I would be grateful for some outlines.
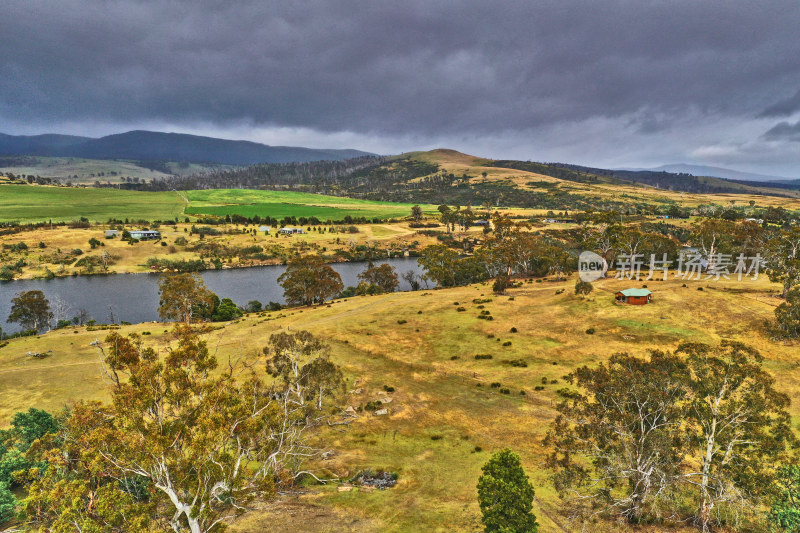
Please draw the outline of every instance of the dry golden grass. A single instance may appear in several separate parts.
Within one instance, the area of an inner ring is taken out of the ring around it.
[[[709,194],[676,192],[643,185],[623,185],[604,183],[586,184],[563,180],[528,171],[485,166],[490,160],[469,155],[450,150],[438,149],[427,152],[416,152],[408,154],[421,161],[439,164],[441,169],[458,176],[465,174],[471,177],[470,183],[477,184],[484,182],[505,182],[521,189],[545,191],[530,183],[543,182],[559,184],[559,189],[599,200],[621,200],[641,202],[654,205],[675,202],[682,206],[693,207],[705,204],[731,205],[731,201],[738,206],[747,205],[753,200],[758,207],[775,206],[782,206],[788,209],[800,209],[800,191],[781,190],[776,192],[789,197],[761,195],[754,187],[752,193],[734,194]],[[486,177],[482,175],[485,171]]]
[[[73,273],[86,273],[86,269],[74,265],[78,260],[88,255],[99,256],[104,250],[114,259],[109,271],[119,273],[135,273],[151,271],[146,264],[148,258],[176,260],[200,259],[200,255],[187,249],[200,240],[198,235],[190,236],[188,231],[192,224],[180,224],[176,226],[162,226],[158,229],[168,246],[162,246],[160,242],[144,241],[131,245],[118,239],[104,239],[106,226],[98,226],[86,229],[74,229],[58,226],[51,229],[47,227],[6,236],[0,236],[0,244],[12,245],[22,242],[28,246],[28,251],[17,253],[5,252],[5,258],[0,257],[0,263],[12,263],[21,258],[25,259],[27,265],[18,279],[29,279],[43,276],[46,268],[58,275],[69,275]],[[366,244],[399,251],[423,248],[438,241],[433,237],[418,234],[416,229],[409,228],[408,222],[358,225],[358,233],[321,233],[314,231],[305,234],[275,236],[275,230],[269,235],[260,232],[256,235],[237,232],[245,227],[232,224],[226,227],[238,233],[205,237],[206,242],[239,247],[259,245],[265,248],[275,245],[282,247],[288,255],[297,250],[307,253],[311,251],[329,254],[336,250],[344,250],[354,246]],[[72,263],[62,266],[51,261],[53,254],[58,251],[68,252],[80,248],[85,254],[73,258]],[[89,245],[91,238],[97,239],[105,245],[92,250]],[[246,265],[279,263],[280,259],[262,261],[251,261]],[[188,246],[174,245],[175,240],[181,236],[188,240]],[[245,266],[237,260],[230,266]],[[479,234],[480,228],[471,228],[472,233]],[[219,230],[225,232],[226,226],[215,226]],[[42,249],[37,246],[42,242],[47,246]]]
[[[553,406],[565,374],[583,364],[594,364],[619,351],[642,355],[650,348],[673,349],[682,339],[714,343],[725,337],[749,343],[761,351],[780,388],[791,396],[794,420],[800,415],[799,346],[771,341],[762,329],[763,322],[772,318],[777,287],[762,278],[758,281],[648,281],[655,302],[647,306],[619,306],[612,301],[616,289],[642,286],[641,282],[608,279],[595,283],[595,291],[586,299],[572,294],[575,279],[526,283],[503,296],[493,295],[486,284],[450,289],[351,298],[316,308],[293,309],[264,316],[250,315],[205,336],[219,357],[254,358],[273,332],[306,329],[330,342],[334,360],[345,368],[349,389],[361,388],[361,394],[350,394],[343,403],[356,407],[383,396],[383,384],[395,387],[388,417],[360,416],[348,429],[325,432],[323,445],[335,451],[331,458],[313,465],[321,471],[347,478],[366,467],[399,472],[399,485],[391,490],[374,492],[337,492],[334,486],[310,486],[306,493],[249,514],[234,526],[234,531],[459,531],[480,529],[475,487],[481,468],[491,453],[507,445],[519,452],[537,490],[535,510],[544,531],[571,531],[542,464],[544,451],[539,443],[554,415]],[[106,334],[78,328],[56,331],[40,337],[12,340],[0,353],[0,425],[5,424],[13,412],[33,406],[53,410],[81,398],[105,398],[96,349],[88,344]],[[145,341],[163,349],[170,338],[165,324],[142,324],[122,327],[123,333],[150,331]],[[53,350],[51,357],[39,361],[24,357],[25,352]],[[478,320],[479,304],[492,313],[494,321]],[[513,392],[506,396],[487,386],[498,381]],[[528,368],[511,367],[502,361],[522,358]],[[479,353],[492,353],[492,360],[474,360]],[[543,391],[534,391],[544,377],[548,382]],[[492,298],[489,303],[473,304],[475,298]],[[616,531],[619,527],[609,524],[597,530]]]

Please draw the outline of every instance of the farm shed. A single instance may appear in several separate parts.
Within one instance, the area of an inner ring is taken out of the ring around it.
[[[278,230],[282,234],[302,234],[306,232],[301,228],[295,227],[285,227]]]
[[[638,289],[632,288],[619,291],[615,294],[615,301],[618,303],[624,303],[632,305],[644,305],[650,303],[652,298],[652,293],[647,289]]]

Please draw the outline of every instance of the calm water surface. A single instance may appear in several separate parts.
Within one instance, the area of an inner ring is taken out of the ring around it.
[[[80,309],[85,309],[91,317],[101,323],[110,322],[112,312],[115,321],[125,321],[135,323],[158,320],[158,274],[140,274],[99,275],[58,278],[50,280],[20,280],[9,282],[0,282],[0,326],[7,334],[19,331],[19,325],[5,323],[10,312],[11,300],[20,291],[42,290],[52,305],[58,298],[68,304],[70,319]],[[200,273],[207,286],[221,298],[231,298],[237,305],[244,306],[251,300],[257,300],[265,304],[271,301],[284,303],[283,290],[277,283],[277,278],[286,270],[283,265],[207,271]],[[337,263],[331,265],[341,276],[345,286],[355,286],[358,282],[357,275],[366,268],[366,263]],[[395,258],[378,261],[376,265],[385,262],[394,267],[399,276],[410,270],[421,276],[422,272],[415,258]],[[410,290],[408,284],[401,278],[399,290]]]

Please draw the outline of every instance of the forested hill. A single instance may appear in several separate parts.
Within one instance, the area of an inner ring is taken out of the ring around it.
[[[140,184],[126,187],[142,190],[183,190],[206,189],[291,189],[300,187],[315,192],[346,192],[359,181],[368,180],[368,170],[378,168],[387,160],[383,157],[367,155],[350,159],[281,163],[264,163],[236,169],[221,169],[180,176],[156,179],[147,184]]]
[[[163,161],[209,163],[242,166],[260,163],[279,163],[330,160],[343,160],[372,154],[357,150],[314,149],[301,147],[273,146],[247,141],[238,141],[184,134],[143,131],[132,131],[98,138],[79,137],[60,135],[17,136],[0,134],[0,155],[26,155],[96,159],[118,159],[148,161]]]
[[[227,188],[293,190],[380,201],[409,202],[432,204],[516,206],[555,209],[583,209],[592,208],[623,209],[632,201],[614,197],[623,188],[628,196],[637,190],[637,196],[658,194],[662,191],[676,191],[692,193],[721,193],[764,194],[776,196],[797,196],[798,192],[753,186],[717,178],[700,178],[690,175],[655,172],[616,171],[562,164],[483,159],[453,151],[440,149],[427,152],[414,152],[392,157],[364,156],[347,160],[276,164],[268,163],[233,169],[218,169],[192,174],[160,178],[128,188],[164,190],[222,189]],[[557,178],[546,182],[545,177]]]

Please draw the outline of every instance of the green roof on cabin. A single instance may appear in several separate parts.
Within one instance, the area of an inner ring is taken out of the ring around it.
[[[624,296],[629,297],[644,297],[650,295],[652,292],[647,289],[641,289],[631,288],[620,291]]]

